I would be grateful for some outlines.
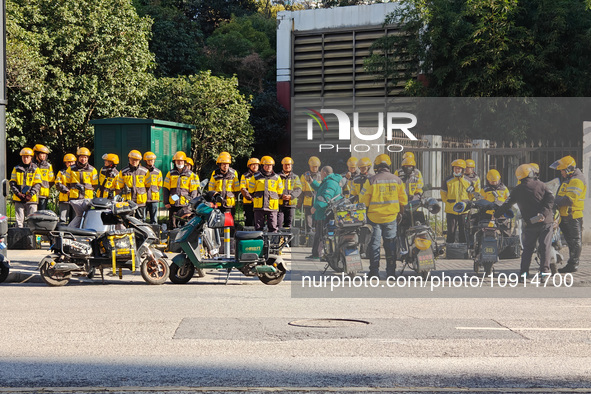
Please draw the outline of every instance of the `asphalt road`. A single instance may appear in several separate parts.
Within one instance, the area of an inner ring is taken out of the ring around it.
[[[3,330],[0,345],[0,392],[28,391],[77,392],[165,392],[300,391],[420,391],[547,392],[591,392],[591,297],[545,298],[501,297],[497,298],[399,297],[341,297],[292,295],[298,279],[294,273],[278,286],[268,286],[234,272],[226,286],[224,273],[211,272],[204,278],[195,278],[186,285],[147,286],[138,274],[126,274],[122,280],[108,276],[105,285],[99,280],[74,280],[66,287],[52,288],[31,278],[24,283],[8,283],[0,286],[0,319]],[[293,251],[294,259],[306,266],[302,258],[307,250]],[[318,264],[310,263],[306,269],[313,270]]]

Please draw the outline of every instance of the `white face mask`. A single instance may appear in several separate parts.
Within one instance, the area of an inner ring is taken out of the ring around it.
[[[183,162],[182,164],[176,164],[177,169],[182,170],[184,167],[185,166]]]
[[[461,177],[463,173],[461,170],[456,172],[454,171],[453,175],[456,177]]]

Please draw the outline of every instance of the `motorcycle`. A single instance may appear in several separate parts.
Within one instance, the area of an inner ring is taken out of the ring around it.
[[[0,215],[0,283],[4,282],[7,278],[9,274],[10,269],[10,265],[9,261],[7,257],[5,240],[8,230],[8,219],[5,215]]]
[[[226,284],[232,269],[236,269],[246,276],[257,276],[262,283],[269,285],[275,285],[280,283],[284,278],[287,272],[287,267],[280,254],[281,249],[289,243],[294,235],[290,233],[264,233],[260,231],[236,231],[234,236],[235,244],[235,256],[230,256],[229,238],[223,240],[227,250],[224,254],[220,253],[220,238],[218,229],[224,229],[235,226],[230,213],[223,214],[221,210],[216,207],[216,203],[221,202],[221,198],[218,192],[209,192],[190,201],[190,205],[195,215],[186,225],[179,230],[174,241],[181,246],[183,251],[172,259],[169,278],[174,284],[184,284],[190,281],[196,270],[211,269],[227,269]]]
[[[343,272],[351,276],[363,270],[360,246],[360,237],[365,226],[366,222],[366,206],[362,203],[351,203],[349,199],[338,196],[328,202],[325,224],[323,230],[323,256],[327,262],[324,273],[329,267],[338,273]]]
[[[92,277],[98,267],[104,282],[104,268],[112,267],[113,276],[118,272],[121,279],[123,267],[134,272],[139,264],[142,278],[149,284],[163,284],[169,276],[169,266],[166,256],[154,246],[158,244],[158,238],[149,224],[143,222],[133,216],[138,204],[131,202],[115,201],[103,198],[94,198],[90,202],[91,209],[85,213],[83,228],[70,227],[62,223],[58,223],[58,217],[52,211],[39,211],[30,215],[27,222],[33,233],[49,237],[51,245],[51,254],[42,259],[39,265],[40,274],[44,282],[52,286],[65,286],[73,276],[83,276]],[[90,225],[96,228],[91,230]]]
[[[500,260],[501,247],[504,239],[510,227],[510,220],[514,217],[514,213],[510,210],[506,212],[502,218],[496,219],[489,213],[501,204],[482,199],[472,201],[456,203],[453,208],[455,212],[460,214],[467,213],[467,221],[466,231],[470,236],[468,244],[469,248],[469,253],[474,262],[473,266],[474,272],[479,273],[482,268],[486,276],[491,275],[494,271],[494,264]]]
[[[421,196],[420,198],[410,201],[405,208],[400,220],[399,229],[397,233],[397,244],[401,246],[397,248],[397,259],[403,263],[401,271],[398,275],[402,275],[406,267],[409,267],[424,279],[428,278],[431,271],[436,269],[435,263],[438,256],[442,255],[445,251],[445,246],[437,244],[436,235],[432,228],[428,224],[424,212],[419,208],[425,208],[430,214],[436,214],[440,211],[441,207],[437,200],[433,198],[426,199]]]

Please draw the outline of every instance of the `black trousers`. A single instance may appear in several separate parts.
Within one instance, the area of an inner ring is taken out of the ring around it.
[[[253,205],[254,204],[251,203],[247,204],[243,204],[243,209],[245,216],[245,221],[244,226],[250,227],[254,226],[254,214]]]
[[[315,231],[312,248],[312,256],[316,257],[320,257],[321,253],[320,248],[320,244],[322,239],[324,224],[324,220],[316,220],[314,221]]]
[[[569,257],[567,265],[578,266],[580,257],[582,250],[582,224],[583,218],[574,219],[567,217],[562,217],[561,219],[560,228],[563,234],[569,249]]]
[[[521,260],[520,274],[529,271],[532,256],[537,242],[538,246],[538,252],[540,256],[540,267],[542,271],[550,271],[550,264],[552,241],[553,232],[552,223],[548,224],[538,224],[526,226],[523,231],[523,250]]]
[[[457,242],[462,243],[466,243],[465,220],[465,215],[461,215],[447,214],[447,230],[446,243],[455,243]],[[459,239],[460,240],[456,241],[456,229],[459,233]]]
[[[278,211],[266,211],[262,209],[258,209],[254,211],[255,223],[255,231],[263,231],[266,222],[268,232],[277,232],[277,217]]]
[[[158,206],[159,202],[147,202],[146,205],[146,219],[149,215],[149,218],[148,223],[153,224],[157,224],[158,218],[157,219]]]
[[[278,215],[278,226],[285,228],[291,228],[293,225],[293,221],[295,217],[295,206],[291,207],[290,206],[280,205]]]

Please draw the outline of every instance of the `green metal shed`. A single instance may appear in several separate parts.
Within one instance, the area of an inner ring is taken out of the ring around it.
[[[104,164],[101,158],[105,153],[116,153],[120,159],[119,169],[126,167],[128,163],[127,155],[132,150],[138,150],[143,154],[148,151],[154,152],[157,156],[155,166],[163,172],[163,178],[171,168],[171,161],[175,151],[183,151],[189,156],[191,152],[191,131],[196,126],[154,119],[124,118],[110,118],[89,121],[95,128],[94,139],[94,152],[90,159],[98,171]]]

